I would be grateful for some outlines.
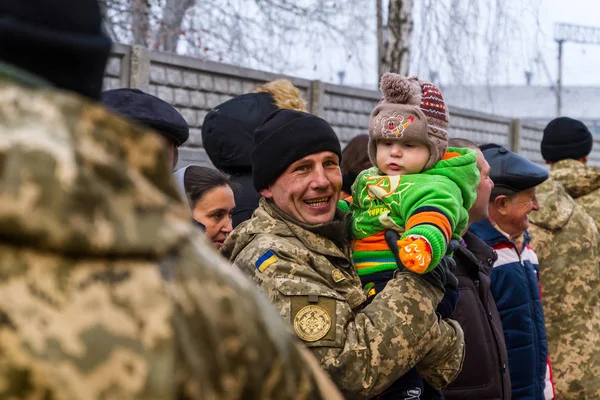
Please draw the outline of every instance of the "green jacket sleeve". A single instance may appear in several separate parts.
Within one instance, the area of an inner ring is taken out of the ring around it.
[[[410,235],[420,235],[428,240],[432,248],[432,261],[429,269],[434,268],[445,254],[448,241],[453,237],[458,240],[468,223],[468,210],[476,200],[476,190],[479,180],[479,173],[476,163],[476,153],[469,149],[449,148],[450,157],[440,161],[431,169],[419,174],[396,176],[381,175],[375,167],[362,172],[357,179],[353,192],[353,203],[351,207],[353,215],[353,233],[355,237],[362,238],[376,233],[387,228],[400,227],[405,230],[402,237]]]
[[[359,238],[361,231],[365,233],[363,237],[391,227],[386,225],[385,219],[391,219],[396,226],[406,229],[403,236],[412,235],[420,235],[426,238],[432,246],[432,262],[430,268],[434,268],[445,254],[447,244],[451,237],[458,222],[464,220],[466,215],[466,210],[462,209],[462,198],[460,189],[457,185],[445,176],[419,174],[399,176],[378,175],[378,171],[373,168],[360,174],[357,180],[354,201],[352,205],[354,232]]]
[[[429,269],[435,268],[445,254],[447,245],[451,237],[460,237],[460,231],[466,226],[464,222],[467,212],[462,206],[462,198],[460,190],[455,183],[444,177],[421,175],[407,175],[402,178],[408,183],[414,183],[411,189],[404,191],[401,195],[402,212],[406,219],[405,226],[406,230],[402,236],[403,238],[410,235],[420,235],[426,238],[432,246],[432,261]],[[460,222],[463,226],[457,233],[457,226]]]

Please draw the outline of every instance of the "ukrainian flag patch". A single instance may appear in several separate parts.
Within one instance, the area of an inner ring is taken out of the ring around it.
[[[255,264],[257,270],[262,273],[263,272],[270,266],[276,262],[278,261],[278,259],[274,254],[272,250],[269,250],[258,259]]]

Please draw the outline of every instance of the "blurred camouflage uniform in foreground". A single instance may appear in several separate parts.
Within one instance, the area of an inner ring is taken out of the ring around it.
[[[372,398],[381,393],[395,381],[416,365],[419,372],[431,385],[440,388],[449,384],[460,373],[464,356],[464,339],[462,330],[456,321],[440,319],[434,310],[442,297],[442,291],[411,273],[399,273],[368,306],[359,277],[351,261],[348,231],[348,214],[338,210],[332,223],[312,226],[300,223],[280,210],[270,201],[262,197],[259,207],[250,220],[244,222],[234,230],[221,249],[222,253],[260,286],[285,319],[313,353],[347,399]]]
[[[552,364],[557,399],[600,399],[600,274],[599,255],[600,236],[593,220],[584,209],[568,195],[562,185],[552,178],[537,187],[537,196],[541,209],[530,214],[531,225],[529,230],[532,237],[531,245],[538,255],[539,260],[541,284],[544,289],[543,296],[544,313],[546,320],[548,351]],[[574,160],[565,160],[556,163],[560,166]]]
[[[252,285],[230,267],[201,240],[189,220],[189,215],[171,179],[159,136],[133,125],[79,96],[45,87],[39,78],[0,65],[0,315],[0,399],[166,399],[183,398],[206,399],[337,399],[339,395],[306,350],[301,350],[283,322],[267,301],[254,293]],[[159,265],[167,275],[167,284],[162,280]]]

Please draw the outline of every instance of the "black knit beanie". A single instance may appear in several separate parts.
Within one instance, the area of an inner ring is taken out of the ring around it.
[[[326,121],[316,116],[307,113],[285,109],[279,109],[270,114],[254,132],[254,141],[255,147],[252,153],[252,168],[254,188],[259,192],[271,184],[294,162],[306,156],[325,151],[330,151],[338,155],[341,161],[341,145],[334,131]]]
[[[109,38],[101,32],[101,14],[97,0],[0,0],[0,61],[13,65],[44,78],[60,88],[76,92],[91,98],[97,99],[101,91],[103,76],[111,45]]]
[[[593,144],[593,139],[592,135],[586,126],[580,121],[566,117],[560,117],[551,121],[544,130],[541,145],[541,151],[543,158],[547,161],[554,162],[566,159],[579,159],[588,156],[591,152]]]

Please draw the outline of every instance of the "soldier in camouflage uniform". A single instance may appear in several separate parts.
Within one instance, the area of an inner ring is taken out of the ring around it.
[[[553,162],[549,180],[537,187],[537,196],[541,209],[531,214],[531,225],[532,246],[538,254],[541,284],[544,288],[543,301],[548,343],[553,369],[557,399],[600,399],[600,248],[600,236],[593,219],[584,208],[587,204],[593,205],[593,175],[598,183],[595,187],[600,187],[600,174],[592,173],[593,169],[574,159],[556,160],[566,154],[581,160],[588,155],[591,148],[591,135],[581,122],[565,118],[560,118],[551,122],[546,129],[542,146],[542,155]],[[564,141],[564,148],[559,147],[554,151],[560,140]],[[579,135],[583,140],[575,140]],[[579,142],[580,146],[571,146]],[[561,182],[569,186],[564,187]]]
[[[588,157],[592,150],[593,138],[587,127],[582,122],[566,117],[560,117],[550,122],[545,129],[541,147],[541,153],[547,163],[551,165],[550,177],[563,185],[569,195],[590,214],[600,229],[600,167],[587,165]]]
[[[65,42],[84,43],[87,38],[102,44],[104,63],[111,44],[101,35],[98,5],[93,0],[53,1],[22,2],[3,0],[0,7],[0,210],[0,398],[5,399],[296,399],[341,399],[338,392],[305,349],[301,348],[267,301],[255,293],[252,285],[223,262],[198,235],[172,181],[160,137],[109,112],[92,100],[99,95],[102,73],[88,75],[87,89],[55,79],[51,70],[46,77],[19,69],[21,59],[6,51],[13,31],[20,32],[19,38],[51,37]],[[45,25],[34,18],[40,15],[48,17]],[[29,50],[35,59],[36,47],[34,42]],[[67,64],[74,63],[73,57],[61,59]],[[78,25],[65,24],[64,20],[77,21]],[[167,282],[162,279],[159,267],[165,272]],[[23,10],[36,11],[33,17]]]
[[[557,399],[600,399],[600,305],[598,297],[600,293],[600,279],[599,250],[600,236],[596,226],[587,212],[570,197],[560,183],[550,179],[538,187],[537,196],[541,209],[531,214],[530,218],[532,225],[530,229],[532,240],[531,245],[536,251],[539,262],[541,283],[544,288],[543,301],[549,351],[551,357]]]
[[[439,389],[452,381],[460,371],[464,355],[464,340],[461,328],[455,321],[439,319],[434,311],[444,292],[421,277],[407,272],[398,273],[369,305],[352,261],[348,235],[348,214],[336,208],[340,193],[342,180],[339,164],[341,152],[339,141],[328,123],[317,117],[291,110],[277,110],[255,132],[255,148],[253,154],[253,176],[255,188],[264,196],[252,218],[236,228],[223,245],[222,253],[259,285],[295,332],[304,342],[348,399],[367,399],[379,394],[415,365],[423,378]]]

